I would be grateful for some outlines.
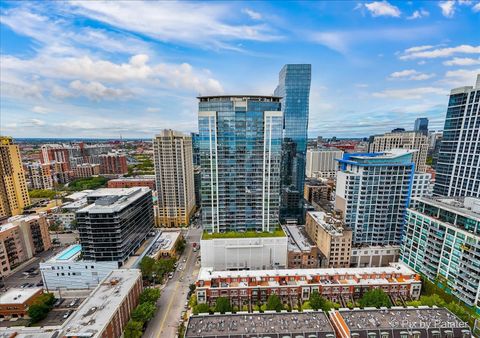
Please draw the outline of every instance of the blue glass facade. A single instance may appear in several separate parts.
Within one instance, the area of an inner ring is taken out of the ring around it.
[[[424,134],[428,134],[428,126],[429,122],[428,118],[417,118],[415,121],[414,127],[414,131],[418,131],[424,133]]]
[[[309,108],[309,98],[311,79],[311,64],[287,64],[281,70],[279,76],[279,83],[275,91],[275,95],[282,97],[282,110],[284,114],[281,181],[282,193],[281,218],[291,217],[300,218],[302,214],[302,210],[300,202],[304,187],[308,124]]]
[[[282,131],[282,115],[279,97],[269,97],[213,96],[215,97],[199,97],[199,141],[201,172],[201,191],[202,221],[205,231],[214,232],[255,230],[260,231],[272,231],[278,226],[280,198],[280,174]]]

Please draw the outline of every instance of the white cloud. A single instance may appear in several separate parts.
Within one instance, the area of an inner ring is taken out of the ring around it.
[[[443,95],[447,92],[441,88],[429,87],[418,87],[420,88],[397,89],[387,89],[380,92],[376,92],[372,94],[375,97],[382,98],[405,99],[422,99],[424,95],[433,94]]]
[[[442,13],[445,17],[452,18],[455,12],[455,1],[451,0],[447,1],[443,1],[438,3],[438,4],[441,9]]]
[[[42,106],[34,106],[32,109],[32,111],[38,114],[46,114],[50,112],[50,109],[47,108]]]
[[[70,88],[78,95],[82,95],[97,101],[102,99],[125,98],[132,95],[130,91],[126,90],[113,88],[109,88],[105,86],[101,83],[96,81],[86,82],[85,83],[78,80],[70,82]]]
[[[451,66],[467,66],[476,65],[480,64],[480,58],[476,59],[472,58],[461,58],[455,57],[455,58],[443,62],[444,65]]]
[[[476,12],[480,12],[480,2],[476,3],[472,8],[472,9],[476,14]]]
[[[452,70],[445,73],[445,77],[441,82],[447,84],[450,86],[454,87],[468,86],[474,84],[476,80],[478,74],[480,74],[480,68],[471,70],[463,69]]]
[[[149,56],[142,54],[131,56],[127,63],[116,63],[105,60],[95,60],[88,56],[78,58],[72,57],[62,57],[40,56],[27,60],[20,59],[12,56],[1,56],[0,61],[2,70],[17,74],[24,75],[32,73],[49,79],[66,80],[81,80],[90,82],[117,83],[123,85],[127,82],[143,82],[153,87],[173,88],[183,90],[216,94],[222,93],[223,89],[219,81],[211,77],[209,71],[199,71],[187,63],[177,64],[160,63],[156,64],[148,64]],[[71,96],[69,92],[58,85],[52,90],[52,94],[60,98]],[[106,93],[116,93],[107,91]]]
[[[415,47],[407,49],[404,52],[399,58],[402,60],[406,60],[422,58],[434,58],[447,57],[451,56],[455,54],[480,54],[480,46],[462,45],[458,45],[460,46],[433,49],[432,50],[433,46],[427,46]]]
[[[389,79],[406,79],[418,81],[425,80],[429,79],[435,76],[435,74],[430,74],[422,73],[412,69],[408,69],[408,70],[399,71],[391,73],[389,77]]]
[[[262,17],[261,13],[255,11],[248,8],[245,8],[241,11],[246,14],[253,20],[261,20],[262,18]]]
[[[401,13],[401,12],[398,7],[395,6],[386,1],[375,1],[370,3],[366,3],[364,6],[368,9],[373,17],[384,16],[396,17],[400,17]]]
[[[398,71],[391,74],[390,73],[390,78],[398,78],[407,77],[418,73],[416,72],[418,71],[411,69],[408,70]]]
[[[417,19],[425,17],[428,17],[430,13],[426,10],[422,9],[418,10],[415,10],[412,14],[412,15],[407,17],[407,19],[411,20],[413,19]]]
[[[146,110],[146,112],[155,113],[160,112],[161,110],[160,108],[152,107],[147,107]]]
[[[345,35],[344,33],[340,32],[319,32],[312,34],[312,40],[320,44],[324,45],[333,50],[343,53],[347,52],[348,48],[348,43],[349,39]]]
[[[273,32],[267,24],[228,24],[225,19],[231,16],[231,7],[224,4],[212,3],[168,2],[137,1],[133,2],[83,1],[72,2],[71,11],[89,17],[116,27],[147,35],[155,39],[166,42],[175,42],[198,45],[204,48],[215,48],[238,49],[234,45],[227,43],[234,40],[273,41],[282,38]]]

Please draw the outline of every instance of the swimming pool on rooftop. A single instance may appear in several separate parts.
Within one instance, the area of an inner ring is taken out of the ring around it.
[[[81,251],[81,246],[80,244],[76,244],[76,245],[71,246],[59,254],[56,259],[59,260],[68,260]]]

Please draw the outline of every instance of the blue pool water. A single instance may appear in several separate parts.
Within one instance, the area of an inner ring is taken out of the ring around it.
[[[81,251],[81,246],[82,245],[78,244],[70,247],[65,250],[58,256],[57,255],[57,260],[68,260],[80,251]]]

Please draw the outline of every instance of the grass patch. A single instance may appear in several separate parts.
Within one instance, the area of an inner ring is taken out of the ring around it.
[[[285,237],[286,235],[282,229],[278,229],[272,232],[259,232],[253,231],[239,232],[231,231],[223,233],[213,233],[203,232],[202,239],[206,240],[213,239],[240,238],[244,238],[267,237]]]
[[[103,187],[105,186],[108,180],[104,177],[98,176],[97,177],[83,178],[77,179],[69,183],[68,188],[68,190],[73,191],[80,191],[88,189],[94,190],[98,188]]]

